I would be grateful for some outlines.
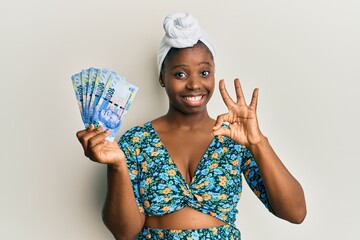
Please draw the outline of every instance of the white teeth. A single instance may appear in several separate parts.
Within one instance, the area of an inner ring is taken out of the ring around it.
[[[191,101],[198,101],[203,97],[201,96],[196,96],[194,97],[185,97],[186,100]]]

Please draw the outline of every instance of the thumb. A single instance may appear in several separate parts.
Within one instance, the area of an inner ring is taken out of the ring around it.
[[[224,121],[225,114],[221,114],[223,115],[219,115],[216,120],[215,123],[215,124],[212,130],[213,130],[213,132],[221,128],[222,125]]]

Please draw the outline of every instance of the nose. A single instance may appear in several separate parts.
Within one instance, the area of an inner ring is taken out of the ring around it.
[[[193,75],[189,77],[187,83],[186,87],[189,89],[194,90],[200,89],[201,84],[201,80],[199,76],[195,76]]]

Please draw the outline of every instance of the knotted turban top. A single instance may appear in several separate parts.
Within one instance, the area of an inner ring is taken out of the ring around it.
[[[163,23],[163,27],[165,31],[165,35],[161,41],[160,46],[157,57],[158,68],[158,72],[160,75],[161,68],[164,60],[167,54],[171,48],[184,48],[193,47],[199,40],[206,45],[215,58],[215,51],[206,34],[202,29],[200,25],[198,20],[189,13],[175,13],[169,15],[165,18]]]

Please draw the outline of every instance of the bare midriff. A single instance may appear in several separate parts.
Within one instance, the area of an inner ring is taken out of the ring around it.
[[[175,230],[196,229],[209,228],[226,225],[226,223],[208,214],[205,214],[194,209],[190,207],[186,207],[182,209],[172,213],[161,216],[156,216],[146,217],[145,224],[146,227],[151,228],[170,229]]]

